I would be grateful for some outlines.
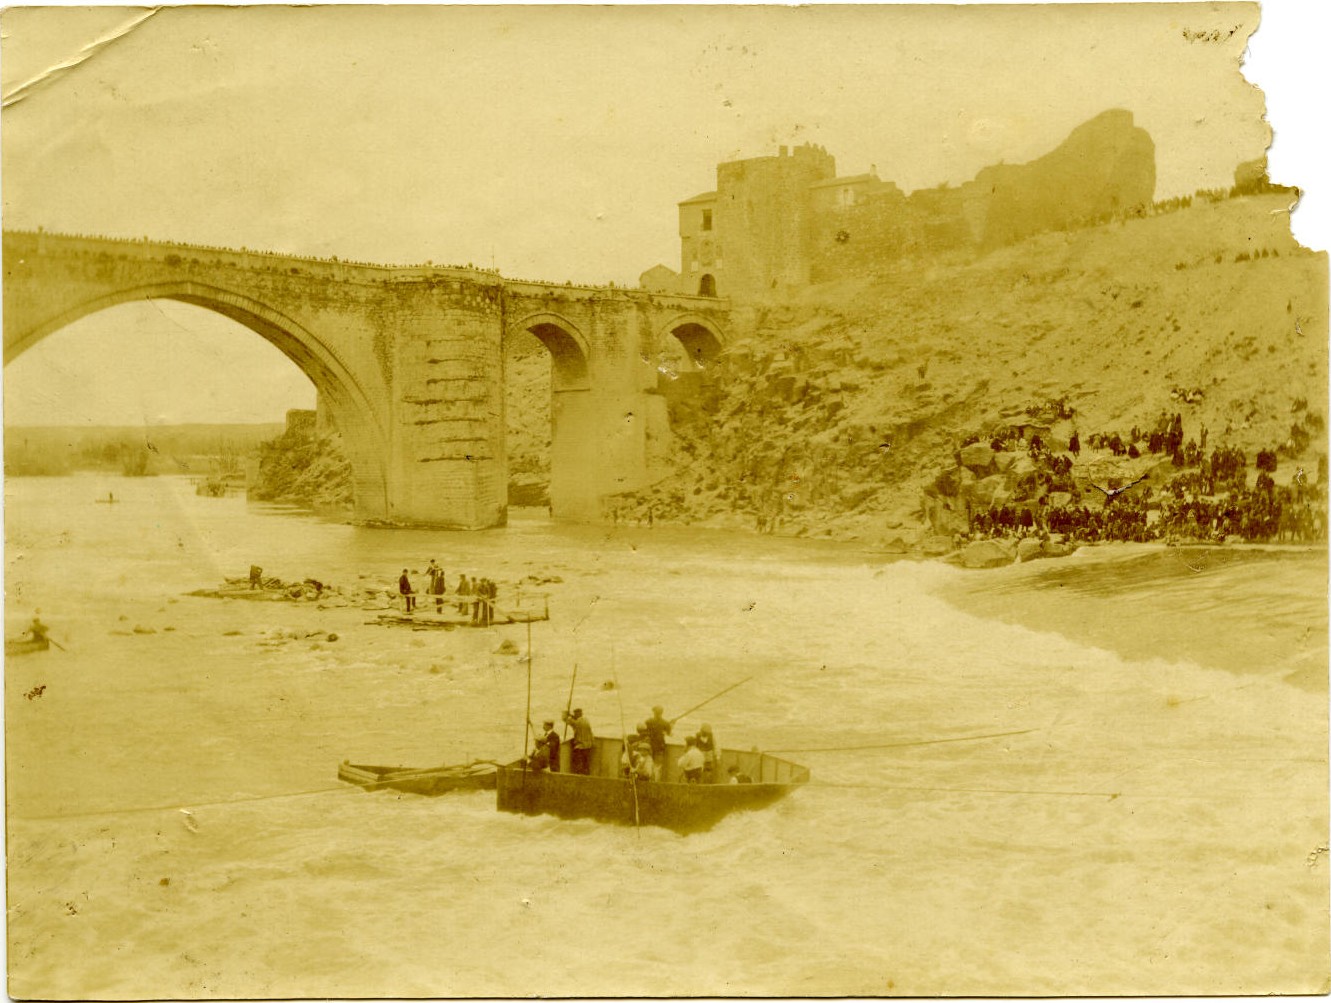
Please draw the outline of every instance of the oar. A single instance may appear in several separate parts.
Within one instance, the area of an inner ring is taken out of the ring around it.
[[[726,688],[698,704],[679,714],[674,718],[671,719],[671,724],[698,710],[746,682],[750,681],[754,677],[746,677],[746,678]]]
[[[63,651],[67,651],[67,649],[52,638],[48,637],[46,639],[48,643],[55,646],[59,650]]]

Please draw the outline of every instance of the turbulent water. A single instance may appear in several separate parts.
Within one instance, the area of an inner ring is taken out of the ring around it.
[[[10,993],[51,997],[757,994],[1068,994],[1313,992],[1324,989],[1327,968],[1326,559],[1316,554],[1213,552],[1189,575],[1173,555],[1107,548],[1060,563],[969,573],[934,563],[885,563],[852,547],[669,529],[564,528],[522,519],[504,531],[458,534],[354,528],[230,499],[199,499],[185,480],[87,477],[6,481],[7,636],[17,635],[37,608],[64,649],[13,659],[6,667]],[[811,767],[816,781],[770,809],[736,815],[698,836],[497,813],[492,791],[430,799],[338,787],[338,761],[428,765],[517,754],[527,694],[523,659],[495,652],[506,638],[526,652],[525,627],[426,632],[371,625],[366,610],[184,597],[260,563],[269,575],[378,587],[435,557],[450,575],[549,576],[551,621],[533,628],[533,716],[562,710],[576,662],[576,700],[603,734],[640,721],[657,702],[671,715],[746,677],[754,677],[681,725],[712,724],[722,744],[776,750]]]

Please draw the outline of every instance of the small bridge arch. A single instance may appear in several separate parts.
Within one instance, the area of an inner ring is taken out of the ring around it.
[[[682,345],[687,356],[697,369],[707,370],[715,366],[726,345],[727,339],[721,328],[710,318],[694,313],[683,313],[673,317],[660,327],[657,336],[658,343],[663,344],[666,338],[672,336]]]
[[[556,392],[588,389],[590,385],[588,365],[590,351],[587,339],[575,324],[558,314],[550,312],[538,312],[526,316],[510,325],[510,331],[526,331],[535,336],[550,353],[552,365],[552,389]]]

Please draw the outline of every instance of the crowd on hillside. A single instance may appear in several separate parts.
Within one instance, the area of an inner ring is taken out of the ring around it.
[[[1046,495],[1033,502],[1008,503],[970,514],[970,539],[1058,535],[1068,542],[1189,540],[1221,541],[1230,536],[1258,542],[1313,542],[1327,539],[1326,495],[1319,485],[1276,485],[1268,475],[1260,474],[1255,488],[1231,491],[1220,497],[1198,496],[1169,484],[1156,494],[1148,487],[1125,489],[1108,499],[1101,508],[1078,504],[1050,506]]]
[[[1253,486],[1248,485],[1249,457],[1238,447],[1218,446],[1206,453],[1209,431],[1202,425],[1197,439],[1184,438],[1182,415],[1162,412],[1151,429],[1134,428],[1125,436],[1117,432],[1092,432],[1083,440],[1075,430],[1070,434],[1066,452],[1052,450],[1038,431],[1019,425],[1000,427],[989,440],[993,450],[1023,450],[1035,463],[1034,470],[1017,479],[1012,500],[969,512],[968,539],[1059,535],[1069,542],[1184,540],[1220,541],[1233,536],[1249,541],[1308,542],[1327,539],[1327,456],[1319,457],[1315,484],[1300,470],[1287,485],[1277,485],[1272,476],[1278,468],[1280,455],[1302,452],[1312,432],[1322,428],[1320,416],[1311,413],[1292,426],[1290,440],[1278,448],[1259,450],[1252,461],[1257,474]],[[1091,486],[1104,494],[1103,503],[1086,504],[1072,476],[1075,459],[1084,447],[1134,459],[1145,453],[1167,455],[1179,472],[1157,489],[1148,484]]]

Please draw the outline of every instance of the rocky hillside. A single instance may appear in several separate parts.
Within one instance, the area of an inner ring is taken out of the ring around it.
[[[331,515],[350,516],[353,502],[353,488],[350,464],[341,449],[339,435],[314,436],[312,419],[306,427],[293,428],[290,422],[284,434],[260,445],[257,480],[248,487],[249,498],[302,506]]]
[[[1288,196],[1276,194],[1196,202],[1178,211],[1081,230],[1040,235],[976,259],[960,255],[892,267],[876,277],[814,286],[791,300],[757,313],[753,338],[731,347],[716,383],[710,419],[678,426],[675,473],[648,490],[619,500],[622,516],[732,526],[887,543],[920,537],[922,488],[956,461],[958,447],[978,431],[1007,421],[1048,400],[1065,400],[1083,434],[1151,427],[1162,410],[1183,412],[1188,436],[1207,425],[1211,444],[1255,450],[1286,443],[1296,409],[1326,414],[1327,346],[1327,257],[1298,247],[1287,230]],[[1317,440],[1307,450],[1324,453],[1325,443]]]

